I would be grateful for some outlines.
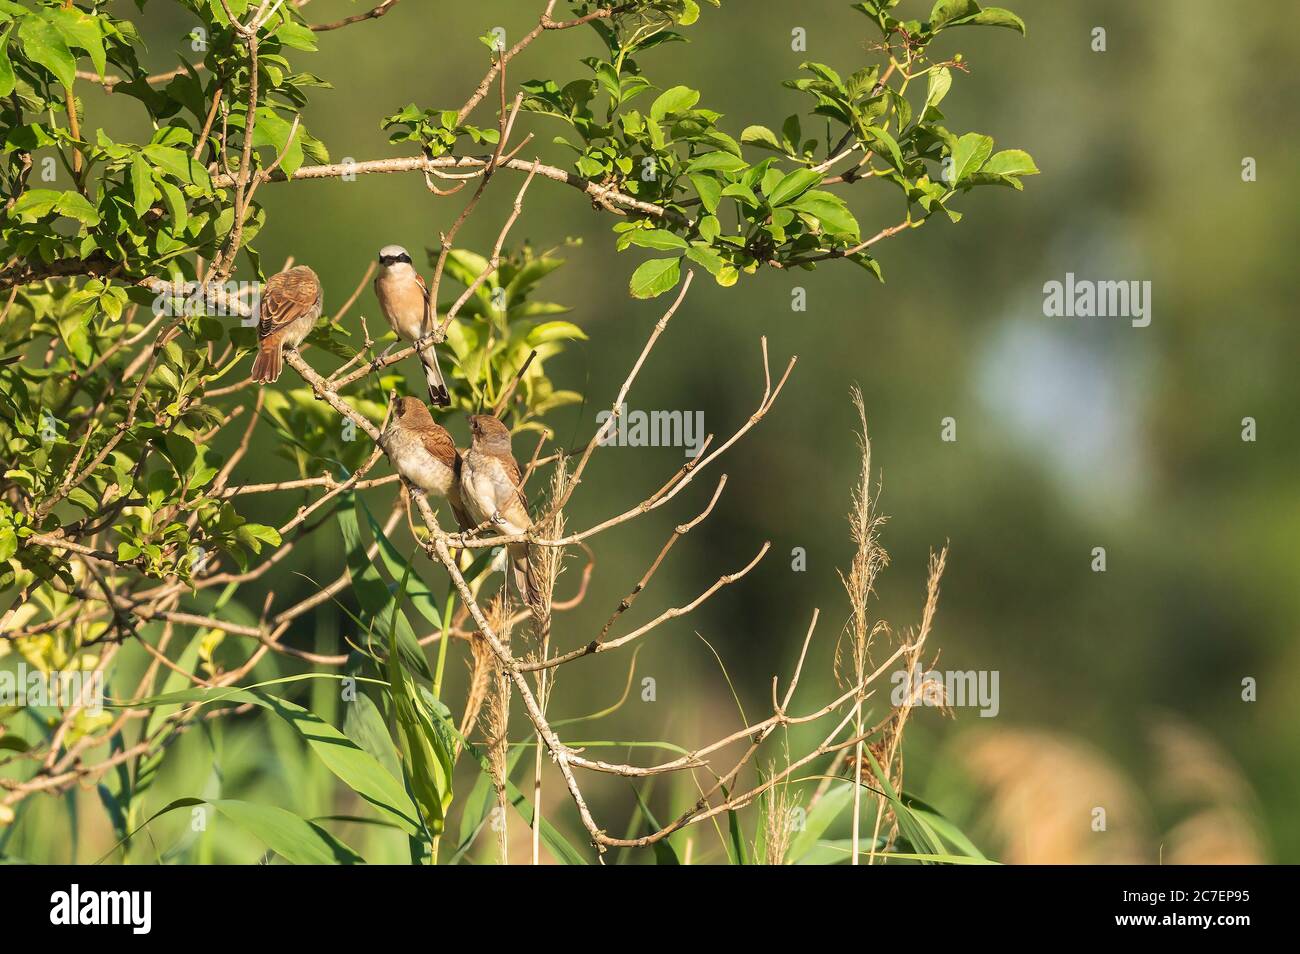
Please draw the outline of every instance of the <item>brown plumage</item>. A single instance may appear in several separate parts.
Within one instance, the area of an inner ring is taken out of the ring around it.
[[[512,535],[526,533],[533,525],[522,483],[520,468],[512,454],[510,432],[501,421],[491,415],[475,415],[470,418],[472,438],[470,447],[463,456],[460,481],[461,493],[467,510],[476,523],[492,522],[503,533]],[[508,544],[508,551],[518,589],[531,605],[539,595],[530,563],[528,542]]]
[[[282,369],[282,350],[295,349],[311,330],[321,313],[322,303],[322,289],[316,273],[308,266],[297,266],[272,276],[262,290],[260,306],[260,319],[257,327],[259,351],[252,368],[252,380],[261,383],[277,381]]]
[[[447,499],[460,531],[470,531],[477,524],[470,517],[462,501],[460,487],[461,456],[450,433],[433,419],[427,407],[419,399],[407,396],[399,399],[382,437],[382,444],[399,473],[412,485],[420,490]]]

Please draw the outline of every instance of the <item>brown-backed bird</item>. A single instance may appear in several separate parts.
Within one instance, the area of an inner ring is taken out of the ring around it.
[[[424,492],[445,498],[450,506],[459,529],[464,532],[473,529],[476,524],[470,517],[462,501],[460,486],[461,458],[451,434],[433,419],[428,409],[420,399],[408,396],[399,399],[381,439],[382,445],[399,473],[412,485]]]
[[[524,534],[533,526],[522,484],[520,469],[512,454],[510,432],[502,422],[493,416],[479,414],[470,417],[471,445],[463,456],[460,484],[466,509],[477,524],[492,522],[502,534]],[[518,590],[531,605],[537,595],[529,558],[529,544],[525,542],[510,543],[507,548]]]
[[[259,350],[252,369],[252,379],[260,383],[277,381],[282,369],[282,351],[295,349],[312,329],[322,310],[322,289],[316,273],[308,266],[297,266],[271,276],[261,291],[259,322],[257,328]]]

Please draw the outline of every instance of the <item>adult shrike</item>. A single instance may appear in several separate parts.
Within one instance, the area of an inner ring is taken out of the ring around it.
[[[469,417],[472,437],[470,448],[463,454],[459,477],[463,507],[477,524],[492,523],[504,534],[523,534],[533,528],[519,466],[512,454],[510,431],[500,420],[490,415],[479,414]],[[532,607],[541,595],[530,560],[530,545],[526,542],[516,542],[506,545],[518,591]]]
[[[308,266],[297,266],[271,276],[262,289],[258,327],[258,353],[252,368],[252,379],[262,384],[277,381],[282,369],[282,351],[295,349],[312,329],[322,310],[322,289],[316,273]]]
[[[433,419],[425,405],[417,398],[405,395],[396,402],[392,416],[382,438],[382,444],[398,472],[415,487],[423,492],[445,498],[448,502],[460,531],[471,531],[476,525],[468,515],[462,500],[460,486],[461,456],[450,433]]]
[[[427,287],[419,274],[413,267],[409,253],[402,246],[388,245],[379,251],[380,272],[374,282],[375,293],[388,324],[401,339],[412,342],[431,331],[433,314]],[[447,406],[451,403],[433,344],[428,344],[419,354],[425,373],[431,403],[436,406]]]

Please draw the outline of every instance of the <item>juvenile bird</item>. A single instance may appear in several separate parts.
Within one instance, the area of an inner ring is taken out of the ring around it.
[[[467,511],[477,524],[493,522],[503,534],[522,534],[533,527],[523,489],[520,469],[512,454],[510,432],[502,422],[493,416],[479,414],[470,417],[471,447],[464,453],[460,478],[462,497]],[[530,567],[528,542],[510,543],[507,548],[518,590],[531,605],[539,594]]]
[[[252,379],[260,383],[277,381],[282,369],[282,350],[295,350],[311,330],[322,311],[322,289],[316,273],[308,266],[297,266],[271,276],[266,283],[261,295],[258,329],[258,353],[252,368]]]
[[[380,271],[374,282],[374,290],[382,311],[389,325],[402,340],[413,342],[431,331],[433,315],[428,291],[422,278],[412,265],[411,257],[404,247],[389,244],[379,251]],[[451,402],[438,362],[437,353],[430,343],[417,353],[423,365],[431,403],[436,406],[448,406]]]
[[[442,497],[448,501],[459,529],[466,532],[476,525],[470,518],[462,501],[460,486],[461,458],[451,434],[433,419],[428,409],[420,399],[408,396],[397,400],[391,419],[381,438],[382,444],[399,473],[413,485],[424,492]]]

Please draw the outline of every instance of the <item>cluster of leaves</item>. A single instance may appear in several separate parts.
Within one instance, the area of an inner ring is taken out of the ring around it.
[[[133,307],[128,318],[110,318],[102,313],[83,325],[74,323],[74,309],[92,304],[101,291],[92,287],[65,289],[28,289],[17,299],[4,328],[3,341],[7,347],[41,337],[59,338],[61,325],[77,328],[76,341],[41,368],[12,358],[0,365],[0,447],[7,464],[0,486],[16,489],[28,505],[16,508],[9,498],[0,501],[0,585],[19,585],[58,575],[71,584],[66,561],[54,560],[46,547],[18,545],[26,538],[55,526],[68,533],[85,534],[102,527],[116,539],[116,558],[150,577],[174,573],[188,579],[197,553],[223,551],[242,566],[266,544],[280,543],[274,529],[245,521],[228,501],[204,494],[224,460],[202,436],[221,420],[221,412],[202,401],[201,391],[232,368],[214,369],[206,348],[185,348],[174,339],[158,352],[133,412],[134,387],[116,387],[136,353],[114,345],[143,330]],[[111,446],[102,463],[66,492],[66,504],[73,510],[46,514],[40,504],[57,496],[74,472]],[[220,320],[196,315],[186,320],[186,336],[203,345],[227,334]]]
[[[400,111],[386,118],[381,126],[386,130],[391,130],[389,140],[393,144],[412,142],[419,144],[424,155],[431,158],[444,155],[452,151],[461,137],[468,137],[473,144],[496,144],[499,140],[499,130],[494,128],[484,129],[472,125],[457,123],[457,110],[420,109],[415,103],[410,103]]]
[[[951,196],[979,185],[995,183],[1020,188],[1019,177],[1037,171],[1028,155],[1017,149],[991,155],[992,139],[972,132],[960,137],[942,126],[939,105],[964,61],[932,62],[925,57],[928,43],[946,29],[969,24],[1024,28],[1013,13],[963,0],[939,0],[927,21],[900,22],[887,14],[898,0],[856,4],[879,25],[890,76],[880,64],[864,67],[845,79],[833,67],[809,61],[801,66],[808,75],[784,84],[811,97],[810,114],[787,117],[779,135],[764,125],[748,125],[737,140],[719,128],[720,113],[700,106],[701,93],[683,85],[662,90],[644,111],[631,104],[655,88],[640,66],[643,53],[685,37],[670,27],[692,23],[696,10],[675,20],[652,16],[635,4],[607,21],[592,21],[607,54],[583,60],[592,76],[561,84],[549,79],[524,83],[526,109],[564,121],[577,136],[554,139],[574,152],[577,173],[659,207],[660,214],[635,214],[617,226],[619,249],[635,246],[672,253],[640,264],[629,286],[635,297],[653,297],[676,286],[684,258],[704,267],[724,287],[763,265],[812,267],[824,258],[847,257],[880,276],[879,266],[866,248],[861,227],[845,200],[827,187],[877,177],[894,183],[905,196],[908,224],[918,224],[941,208],[956,222],[961,214],[946,207]],[[909,83],[927,77],[926,101],[916,109],[906,96]],[[804,135],[809,118],[826,125],[825,138]],[[745,157],[744,145],[777,154],[754,162]],[[837,156],[849,163],[846,172],[831,169]]]
[[[193,278],[193,256],[212,258],[235,226],[229,188],[214,188],[209,166],[237,175],[239,150],[248,121],[248,96],[252,64],[246,47],[237,41],[221,4],[187,0],[182,5],[199,20],[190,36],[191,50],[205,54],[197,64],[182,59],[182,71],[163,84],[151,84],[136,55],[143,44],[134,25],[99,9],[92,12],[54,2],[27,7],[5,0],[0,5],[0,121],[6,131],[3,146],[6,193],[14,198],[0,221],[0,239],[7,255],[31,263],[83,263],[79,271],[138,279],[173,273]],[[263,32],[258,57],[258,93],[252,142],[254,161],[264,166],[282,155],[281,168],[290,173],[306,160],[328,162],[327,149],[301,125],[294,134],[291,119],[307,101],[306,90],[327,85],[313,74],[293,71],[285,50],[314,51],[316,42],[291,3],[280,6]],[[78,55],[88,56],[95,74],[111,84],[114,94],[140,100],[155,131],[148,142],[118,142],[101,128],[90,135],[83,100],[74,93]],[[62,163],[73,188],[28,188],[33,172],[48,180],[54,162]],[[199,143],[217,87],[222,90],[222,108],[201,148]],[[256,211],[245,226],[244,240],[254,239],[264,220]],[[250,0],[234,0],[228,5],[237,17],[247,12]],[[105,298],[101,306],[112,311],[115,305]]]
[[[450,326],[447,341],[454,359],[453,378],[465,384],[452,390],[456,405],[468,412],[493,407],[521,368],[527,365],[516,391],[523,403],[515,409],[514,425],[522,429],[544,430],[539,418],[560,407],[582,401],[579,392],[555,388],[545,371],[545,360],[562,352],[566,340],[586,340],[586,334],[573,322],[553,317],[571,311],[568,306],[529,298],[541,281],[565,263],[551,251],[538,254],[527,244],[504,254],[498,268],[488,271],[489,261],[476,253],[456,248],[448,256],[444,274],[464,287],[470,287],[478,276],[487,273]],[[451,303],[441,305],[445,313]]]

